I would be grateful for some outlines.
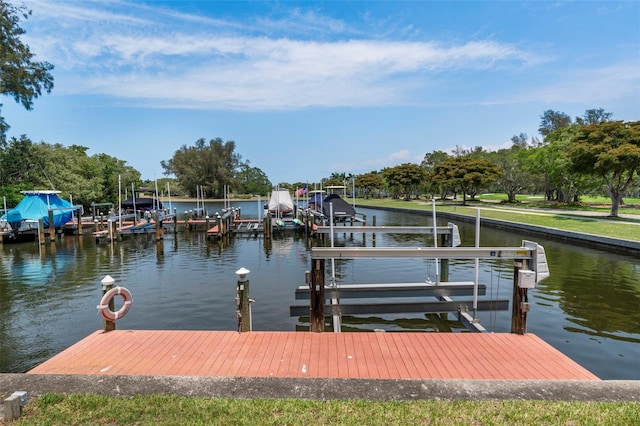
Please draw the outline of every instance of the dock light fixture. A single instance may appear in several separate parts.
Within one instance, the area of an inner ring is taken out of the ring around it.
[[[247,276],[250,272],[251,271],[243,267],[240,268],[240,269],[235,272],[238,276],[240,282],[243,282],[247,280]]]
[[[115,282],[115,281],[110,275],[106,275],[101,281],[103,291],[104,290],[106,290],[110,288]]]

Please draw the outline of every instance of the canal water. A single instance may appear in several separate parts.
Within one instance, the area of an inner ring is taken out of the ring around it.
[[[156,243],[153,236],[138,235],[113,244],[103,241],[97,243],[89,234],[83,237],[65,236],[53,244],[20,243],[0,245],[0,372],[25,372],[102,327],[102,320],[96,308],[101,296],[101,280],[108,274],[133,293],[133,304],[128,314],[116,324],[119,329],[235,330],[237,326],[235,305],[237,270],[242,267],[249,269],[250,292],[253,299],[253,330],[308,330],[309,318],[289,317],[289,306],[305,303],[294,299],[295,288],[304,284],[304,274],[310,267],[310,243],[303,234],[276,235],[270,242],[262,237],[237,236],[221,242],[208,242],[203,232],[166,233],[163,242]],[[545,247],[551,276],[529,292],[530,309],[527,332],[537,335],[603,379],[640,379],[640,264],[638,256],[588,248],[576,243],[560,242],[516,231],[504,231],[482,227],[480,246],[503,247],[520,246],[523,239],[536,241]],[[335,273],[338,283],[393,283],[435,280],[436,268],[433,261],[413,259],[335,261]],[[396,314],[344,317],[343,331],[464,331],[451,315]],[[334,245],[355,247],[433,246],[432,236],[379,234],[375,236],[337,232]],[[487,286],[487,298],[511,299],[513,264],[510,260],[481,261],[479,271],[480,283]],[[359,208],[371,225],[374,217],[377,225],[404,225],[431,226],[431,215],[390,212]],[[510,310],[505,312],[482,312],[478,317],[482,325],[490,331],[510,332]],[[449,281],[473,281],[474,261],[450,261]],[[463,247],[475,245],[475,225],[459,222]],[[243,218],[257,218],[261,209],[257,202],[239,202]],[[222,204],[206,204],[208,212],[222,211]],[[172,203],[179,213],[196,206]]]

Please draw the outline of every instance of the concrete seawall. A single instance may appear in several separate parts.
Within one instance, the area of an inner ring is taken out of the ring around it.
[[[519,400],[640,402],[640,381],[506,380],[397,380],[286,378],[202,377],[188,376],[46,375],[29,374],[0,374],[0,393],[11,393],[18,390],[27,391],[30,397],[52,392],[96,394],[115,396],[166,394],[189,396],[241,398],[293,398],[315,400],[363,400],[386,401],[435,400],[449,401],[460,400]]]
[[[580,242],[594,247],[610,249],[636,253],[640,252],[640,242],[591,234],[587,234],[569,231],[555,228],[545,227],[509,221],[486,218],[481,217],[480,221],[482,225],[489,226],[498,229],[514,229],[566,241],[571,241]],[[397,208],[393,207],[363,206],[368,209],[390,211],[423,215],[431,217],[432,211]],[[437,216],[468,222],[475,223],[476,217],[472,216],[449,212],[437,212]]]

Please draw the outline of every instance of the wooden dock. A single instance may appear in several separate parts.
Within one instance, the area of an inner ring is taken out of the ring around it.
[[[598,380],[600,379],[533,334],[522,335],[502,333],[431,333],[379,332],[357,333],[267,332],[129,330],[116,330],[108,332],[98,331],[28,372],[32,374],[101,375],[135,375],[176,376],[312,378],[375,379],[495,379],[568,380]]]

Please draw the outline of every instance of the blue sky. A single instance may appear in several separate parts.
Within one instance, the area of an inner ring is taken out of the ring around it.
[[[619,120],[640,120],[640,1],[538,1],[528,2],[506,1],[418,1],[244,2],[222,1],[75,1],[25,1],[33,15],[21,25],[28,32],[22,37],[39,60],[54,64],[55,88],[36,100],[32,111],[25,111],[9,97],[3,99],[2,113],[10,126],[9,136],[28,135],[33,141],[87,146],[89,155],[104,153],[125,160],[147,179],[164,177],[161,160],[169,160],[180,147],[193,145],[198,138],[235,140],[238,154],[266,173],[272,183],[318,181],[334,172],[360,174],[408,162],[420,163],[426,153],[438,150],[449,152],[456,146],[495,149],[510,146],[511,136],[522,133],[537,137],[541,114],[549,108],[575,117],[592,108],[603,108]]]

